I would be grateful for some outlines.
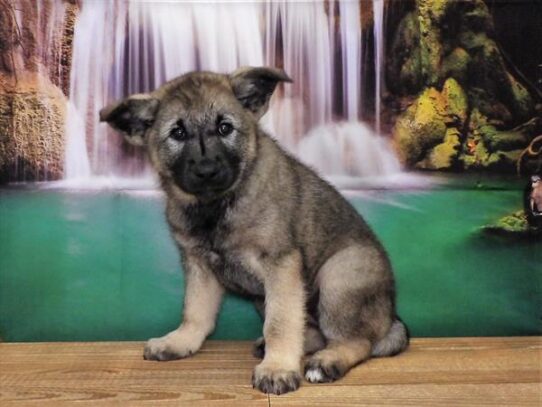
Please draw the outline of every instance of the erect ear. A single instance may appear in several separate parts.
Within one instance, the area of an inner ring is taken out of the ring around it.
[[[256,68],[250,67],[242,67],[235,71],[230,76],[230,81],[234,93],[237,98],[244,107],[252,112],[258,119],[264,115],[268,108],[270,98],[275,89],[278,82],[292,82],[285,72],[279,69],[267,67],[260,67]]]
[[[132,144],[141,146],[145,144],[145,133],[153,124],[159,105],[159,100],[147,94],[136,94],[118,102],[112,104],[102,109],[99,114],[101,122],[106,122],[117,130],[123,132],[126,140]]]

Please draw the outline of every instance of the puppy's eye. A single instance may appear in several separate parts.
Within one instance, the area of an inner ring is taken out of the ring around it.
[[[178,141],[183,141],[187,139],[188,135],[183,125],[181,124],[173,128],[170,132],[170,137]]]
[[[222,123],[220,123],[218,127],[218,133],[222,136],[227,136],[232,133],[234,129],[233,127],[230,123],[224,122]]]

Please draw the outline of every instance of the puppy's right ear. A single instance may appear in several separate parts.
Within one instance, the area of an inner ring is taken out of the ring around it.
[[[101,122],[106,122],[117,130],[121,131],[124,135],[126,140],[132,144],[140,146],[145,145],[145,133],[151,127],[154,122],[159,105],[159,100],[147,94],[136,94],[106,107],[101,110],[99,114]]]

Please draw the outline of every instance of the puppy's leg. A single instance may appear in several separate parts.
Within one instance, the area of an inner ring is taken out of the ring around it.
[[[265,352],[265,340],[263,336],[257,339],[253,344],[252,353],[255,358],[263,359]],[[258,313],[263,320],[265,320],[265,301],[258,299],[254,300],[254,305]]]
[[[311,326],[305,328],[303,351],[304,355],[309,355],[314,353],[324,348],[325,346],[325,339],[320,330]],[[263,359],[265,355],[265,341],[264,337],[260,337],[254,342],[253,347],[253,354],[255,358]]]
[[[263,328],[265,341],[265,356],[262,362],[255,368],[252,381],[254,387],[266,393],[282,394],[297,389],[300,383],[300,364],[303,353],[303,333],[305,321],[304,308],[305,301],[304,288],[301,273],[301,258],[299,252],[293,252],[282,257],[279,261],[267,262],[263,265],[265,292],[265,319]]]
[[[326,340],[319,328],[316,326],[308,325],[306,328],[304,338],[304,355],[310,355],[322,349],[326,346]]]
[[[305,355],[312,354],[324,348],[326,343],[325,338],[318,327],[318,323],[312,316],[308,315],[304,333],[304,338],[303,351]],[[255,342],[253,346],[253,355],[257,358],[262,359],[265,355],[265,341],[264,337],[260,337]],[[262,318],[265,318],[265,314],[261,312]],[[258,310],[258,305],[255,306]]]
[[[205,339],[213,330],[223,294],[223,289],[212,272],[204,263],[196,258],[188,256],[185,262],[185,271],[186,281],[183,320],[182,324],[175,330],[162,337],[150,339],[145,346],[144,355],[145,359],[164,361],[187,357],[198,351]]]
[[[370,357],[373,344],[385,337],[389,330],[393,319],[393,280],[385,254],[371,246],[353,246],[344,249],[333,256],[325,263],[319,272],[318,281],[320,293],[318,307],[320,328],[327,340],[327,346],[310,357],[305,366],[305,377],[310,382],[330,382],[342,377],[349,369]]]

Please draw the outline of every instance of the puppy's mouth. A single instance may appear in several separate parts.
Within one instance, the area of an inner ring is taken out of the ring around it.
[[[226,193],[234,186],[237,176],[232,171],[228,171],[213,180],[201,180],[192,174],[177,174],[173,173],[172,179],[176,186],[185,192],[195,196],[201,201],[211,201],[220,197]]]
[[[210,159],[206,158],[194,159],[190,157],[181,157],[169,167],[169,174],[168,178],[179,188],[184,192],[194,196],[201,201],[209,201],[219,198],[234,187],[241,174],[241,162],[234,157]]]

